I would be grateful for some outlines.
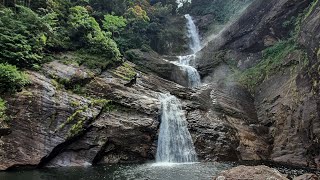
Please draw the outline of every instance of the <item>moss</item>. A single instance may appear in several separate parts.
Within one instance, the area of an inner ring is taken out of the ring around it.
[[[56,78],[57,82],[62,85],[67,86],[69,83],[70,85],[70,79],[58,78]]]
[[[75,84],[71,87],[71,91],[74,93],[81,95],[85,95],[86,93],[85,88],[80,84]]]
[[[6,106],[6,101],[4,101],[4,100],[0,98],[0,122],[3,121],[8,121],[9,120],[7,115],[6,114],[7,107]]]
[[[84,112],[84,111],[88,109],[88,107],[86,106],[83,107],[75,111],[72,115],[67,118],[66,122],[65,122],[62,124],[55,130],[56,132],[64,128],[67,124],[71,124],[73,122],[78,118],[80,114]]]
[[[136,72],[133,66],[132,67],[129,63],[125,62],[122,65],[111,71],[111,73],[112,73],[117,76],[125,80],[130,81],[136,74]]]
[[[103,108],[102,111],[105,112],[110,112],[116,109],[116,107],[113,103],[113,101],[104,99],[92,99],[90,105],[93,106],[99,106]]]
[[[304,20],[309,17],[314,10],[316,8],[319,1],[320,0],[314,0],[310,6],[305,14],[304,19]]]
[[[292,40],[287,40],[289,41],[281,41],[279,42],[275,45],[263,51],[263,57],[260,63],[253,67],[242,72],[236,72],[234,76],[233,77],[252,92],[254,91],[255,87],[261,83],[270,76],[274,73],[278,72],[282,68],[282,64],[283,60],[290,53],[296,49],[296,45],[295,44]]]
[[[68,138],[73,137],[77,135],[84,130],[84,125],[85,119],[82,119],[80,120],[75,124],[71,127],[68,133]]]
[[[73,107],[79,107],[80,106],[80,102],[75,100],[74,100],[70,102],[70,105]]]
[[[51,79],[51,84],[57,89],[61,89],[64,87],[62,85],[58,83],[55,79]]]
[[[34,96],[33,93],[33,92],[25,90],[21,91],[23,92],[19,92],[20,95],[25,96],[30,98]]]

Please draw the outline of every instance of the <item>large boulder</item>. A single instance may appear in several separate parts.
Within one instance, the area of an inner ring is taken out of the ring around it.
[[[0,169],[3,170],[11,167],[24,166],[36,166],[45,162],[45,159],[49,158],[58,152],[81,133],[86,124],[92,121],[98,115],[102,108],[101,106],[91,104],[91,101],[83,97],[63,91],[59,90],[52,84],[52,80],[44,76],[34,72],[28,72],[28,76],[32,83],[27,89],[11,97],[6,97],[8,108],[8,114],[11,118],[9,125],[12,132],[8,136],[3,136],[0,140],[0,160],[1,158]],[[82,125],[78,129],[74,129],[76,124]]]
[[[223,172],[213,178],[215,180],[226,180],[231,179],[229,180],[238,179],[245,179],[264,180],[288,180],[288,178],[275,169],[265,166],[239,166]]]

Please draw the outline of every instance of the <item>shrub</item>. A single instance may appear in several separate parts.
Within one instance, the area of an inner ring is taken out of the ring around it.
[[[120,60],[121,55],[116,43],[110,38],[111,33],[107,33],[101,30],[99,25],[94,18],[90,16],[86,8],[79,6],[74,7],[70,8],[70,14],[68,20],[69,30],[71,33],[70,38],[75,42],[78,47],[85,47],[90,53],[103,56],[111,60],[116,61]]]
[[[15,66],[6,64],[0,64],[0,93],[9,92],[13,93],[14,92],[21,90],[24,86],[28,84],[28,81],[25,74],[24,73],[19,71]]]
[[[274,73],[280,70],[281,70],[283,61],[288,54],[292,52],[297,48],[295,44],[292,39],[285,41],[281,41],[279,42],[273,46],[268,48],[263,51],[263,57],[260,63],[253,67],[244,71],[245,72],[236,73],[235,77],[239,82],[245,86],[252,92],[253,92],[255,87],[261,83],[266,79],[267,79]]]
[[[49,14],[41,17],[30,9],[22,6],[17,6],[16,12],[13,12],[11,9],[5,8],[0,9],[0,63],[8,63],[16,65],[21,67],[30,66],[36,63],[40,63],[42,58],[44,48],[47,42],[49,34],[52,33],[53,29],[51,26],[54,24],[54,14]]]

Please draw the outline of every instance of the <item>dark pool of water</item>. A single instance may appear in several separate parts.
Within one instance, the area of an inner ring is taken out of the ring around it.
[[[131,165],[111,165],[101,166],[82,168],[75,167],[61,168],[47,169],[25,170],[14,171],[4,172],[0,172],[0,180],[114,180],[183,180],[207,180],[211,179],[216,174],[231,167],[231,164],[217,163],[198,163],[194,164],[181,164],[163,165],[147,164],[137,165],[139,164]]]
[[[211,180],[213,176],[224,170],[229,169],[235,166],[239,165],[239,163],[221,163],[214,162],[210,163],[181,164],[166,164],[162,165],[156,164],[141,164],[119,165],[110,165],[90,167],[70,167],[46,169],[24,170],[20,170],[4,172],[0,172],[0,180]],[[276,167],[281,172],[292,177],[303,174],[310,171],[302,169],[297,169],[280,166]]]

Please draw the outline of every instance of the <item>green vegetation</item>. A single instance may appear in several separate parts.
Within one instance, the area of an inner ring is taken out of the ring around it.
[[[74,42],[76,47],[81,48],[81,47],[86,48],[86,50],[92,54],[96,54],[101,55],[106,58],[115,61],[119,61],[121,55],[117,47],[117,44],[111,39],[109,34],[101,30],[100,26],[94,18],[90,16],[88,11],[85,7],[79,6],[74,7],[70,8],[70,15],[68,16],[68,20],[69,30],[71,33],[70,39]]]
[[[276,44],[264,50],[261,62],[253,67],[246,70],[242,72],[237,72],[231,77],[238,81],[252,92],[254,92],[255,88],[265,80],[269,78],[273,74],[282,70],[285,66],[284,61],[288,56],[291,53],[297,52],[299,61],[299,63],[302,67],[306,67],[309,61],[306,52],[300,47],[298,47],[297,41],[299,34],[301,30],[301,26],[304,20],[311,15],[319,1],[320,0],[314,0],[307,9],[296,17],[292,17],[281,25],[286,28],[287,27],[293,26],[293,30],[291,32],[291,37],[284,41],[280,41]],[[312,85],[316,86],[318,85],[318,81],[314,81]],[[318,50],[317,54],[319,57],[320,50]]]
[[[5,121],[9,118],[6,116],[6,109],[7,109],[6,105],[6,101],[4,101],[4,100],[0,98],[0,123],[1,121]]]
[[[124,62],[122,65],[115,69],[111,71],[112,73],[121,78],[125,80],[129,81],[136,75],[136,71],[135,70],[128,62]]]
[[[26,85],[28,84],[28,81],[26,75],[18,70],[15,66],[7,64],[0,64],[0,93],[9,92],[9,93],[13,93],[20,90]]]
[[[68,132],[68,138],[73,137],[77,135],[84,130],[84,125],[88,119],[84,116],[81,114],[87,111],[90,111],[90,107],[101,107],[101,111],[105,112],[109,112],[114,110],[116,108],[113,104],[112,101],[104,99],[90,99],[90,102],[85,105],[84,105],[77,101],[71,101],[70,104],[73,107],[77,109],[72,115],[68,117],[66,121],[59,126],[55,131],[56,132],[61,130],[65,128],[67,125],[72,124]]]
[[[40,63],[43,57],[43,52],[48,40],[50,34],[53,30],[55,14],[51,13],[41,16],[34,12],[30,9],[22,6],[16,6],[15,12],[8,8],[0,8],[0,63],[8,63],[16,65],[20,67],[30,67],[36,63]]]
[[[234,76],[234,78],[240,82],[240,83],[246,87],[252,92],[253,92],[255,87],[261,83],[273,74],[279,71],[283,68],[283,61],[288,55],[290,53],[297,49],[297,48],[293,40],[289,40],[287,41],[281,41],[274,45],[275,46],[270,47],[263,51],[263,57],[260,63],[253,67],[243,72],[237,72]]]
[[[66,122],[65,122],[62,124],[55,130],[56,132],[62,129],[67,125],[72,123],[80,117],[81,113],[82,113],[89,108],[87,106],[83,106],[85,107],[82,107],[75,111],[71,116],[67,118]]]
[[[314,10],[317,6],[316,5],[318,4],[319,0],[314,0],[311,5],[308,9],[309,10],[305,13],[304,20],[309,17]]]
[[[112,37],[116,36],[114,35],[116,34],[118,35],[122,29],[123,30],[125,26],[126,28],[127,22],[127,20],[121,16],[120,17],[108,14],[104,16],[103,25],[103,29],[105,29],[107,31],[112,33]]]
[[[80,120],[75,124],[71,127],[68,133],[68,137],[71,138],[69,137],[73,137],[77,135],[83,131],[84,129],[83,125],[84,126],[85,119],[82,119]]]
[[[77,55],[75,62],[80,65],[85,65],[91,68],[104,70],[111,65],[117,64],[122,61],[122,53],[130,49],[139,49],[150,50],[150,46],[157,47],[159,36],[164,36],[169,32],[165,31],[167,19],[174,13],[173,8],[174,1],[163,1],[153,4],[146,0],[92,0],[88,1],[78,0],[69,1],[59,0],[14,1],[4,0],[0,2],[0,63],[6,63],[14,65],[20,68],[28,69],[39,70],[41,64],[47,62],[53,54],[72,52]]]

